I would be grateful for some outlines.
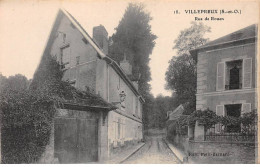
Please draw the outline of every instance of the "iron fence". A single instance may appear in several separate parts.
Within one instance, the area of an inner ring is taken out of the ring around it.
[[[205,141],[214,141],[229,142],[233,143],[234,142],[255,142],[256,130],[255,126],[249,129],[249,128],[244,129],[246,128],[241,127],[241,131],[237,132],[230,132],[225,126],[219,124],[215,125],[206,131],[204,138]]]

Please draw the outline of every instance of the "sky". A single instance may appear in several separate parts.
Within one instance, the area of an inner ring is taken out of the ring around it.
[[[97,1],[81,0],[72,1],[60,0],[44,1],[39,0],[17,1],[12,0],[8,1],[2,0],[0,3],[0,71],[4,76],[11,76],[19,73],[24,75],[29,79],[32,77],[38,65],[49,36],[54,21],[59,8],[63,8],[72,14],[92,37],[92,27],[102,24],[106,27],[110,37],[114,33],[117,26],[122,17],[127,6],[130,0],[95,0]],[[258,22],[259,18],[257,1],[231,1],[227,2],[223,1],[207,1],[209,2],[192,1],[188,2],[168,0],[143,0],[134,2],[142,2],[145,6],[146,12],[149,12],[153,19],[150,23],[152,32],[157,35],[156,44],[150,57],[151,59],[149,64],[151,71],[151,75],[152,79],[150,83],[152,88],[151,93],[155,96],[159,95],[170,96],[172,92],[165,90],[165,73],[168,67],[168,63],[171,58],[176,55],[176,51],[172,49],[174,44],[174,40],[178,37],[179,33],[190,26],[191,21],[195,21],[195,17],[201,17],[203,23],[211,27],[211,32],[205,35],[212,40],[233,32],[250,25]],[[217,14],[213,13],[209,14],[188,14],[184,10],[218,10]],[[218,14],[222,10],[241,11],[241,14]],[[204,20],[205,17],[225,18],[222,21]],[[173,14],[177,9],[180,14]]]

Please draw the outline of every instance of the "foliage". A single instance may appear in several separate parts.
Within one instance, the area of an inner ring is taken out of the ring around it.
[[[150,109],[149,112],[148,118],[149,122],[149,128],[158,128],[160,129],[165,127],[167,112],[173,107],[172,104],[173,99],[172,98],[167,96],[165,97],[161,95],[159,95],[155,98],[152,99],[154,100],[150,103],[152,104]]]
[[[216,113],[208,109],[203,111],[202,110],[198,110],[194,111],[191,115],[189,115],[188,119],[189,125],[193,125],[197,122],[195,121],[199,121],[200,124],[204,125],[205,128],[208,129],[210,128],[218,122],[219,122],[219,118],[216,114]]]
[[[209,39],[204,37],[205,33],[207,33],[211,31],[211,28],[203,24],[202,22],[198,23],[193,21],[192,23],[191,21],[191,27],[188,28],[181,31],[177,38],[174,42],[175,44],[173,48],[177,50],[177,55],[179,56],[185,54],[189,54],[189,51],[198,47],[206,43]]]
[[[3,112],[2,141],[2,163],[35,163],[44,151],[45,147],[49,141],[49,137],[51,132],[52,120],[55,110],[50,100],[44,99],[40,99],[28,90],[22,91],[10,91],[7,96],[1,98],[1,108]]]
[[[222,116],[217,116],[216,113],[208,109],[204,110],[197,110],[195,111],[187,117],[181,117],[176,121],[180,127],[183,127],[188,125],[191,126],[195,126],[196,121],[198,121],[200,125],[203,125],[205,129],[205,131],[209,129],[214,125],[219,123],[226,127],[226,126],[235,125],[241,125],[242,123],[242,128],[244,128],[244,130],[242,130],[242,133],[254,131],[255,129],[257,116],[257,112],[256,110],[250,111],[252,112],[245,113],[241,116],[240,117]]]
[[[28,88],[29,84],[30,81],[24,76],[20,74],[16,74],[15,76],[6,77],[1,74],[0,75],[0,92],[3,93],[4,93],[11,90],[15,90],[20,91],[24,90]]]
[[[151,126],[152,128],[153,122],[154,115],[153,117],[154,110],[153,105],[154,107],[154,97],[150,94],[146,96],[145,103],[143,105],[143,112],[142,119],[145,131],[145,132],[149,132],[146,130],[149,129]]]
[[[118,62],[122,61],[125,54],[133,67],[133,76],[138,77],[141,73],[139,83],[139,90],[143,96],[149,96],[150,86],[148,83],[151,79],[150,69],[148,65],[150,60],[149,56],[152,52],[155,45],[155,39],[157,38],[151,31],[151,25],[149,24],[152,19],[149,13],[146,12],[143,4],[137,4],[129,3],[124,15],[116,29],[116,31],[110,39],[109,56]]]
[[[175,94],[176,92],[177,105],[185,104],[185,114],[190,114],[195,111],[196,105],[196,96],[195,98],[196,90],[196,60],[190,55],[189,50],[194,49],[206,43],[209,40],[206,38],[204,38],[205,33],[210,32],[210,27],[204,25],[203,23],[191,22],[191,27],[184,30],[180,32],[177,39],[174,41],[174,45],[173,49],[177,51],[177,55],[175,56],[169,61],[169,65],[165,75],[166,83],[166,89],[172,90]]]
[[[241,118],[241,122],[245,128],[250,128],[250,127],[255,125],[257,122],[257,111],[256,109],[251,112],[245,113],[244,113]]]
[[[146,102],[143,106],[143,121],[146,128],[148,125],[148,116],[152,107],[153,96],[150,93],[150,84],[148,83],[151,79],[149,64],[150,56],[155,45],[155,40],[157,37],[151,31],[151,27],[150,22],[152,19],[149,13],[146,12],[143,4],[138,4],[130,3],[125,11],[124,15],[119,24],[115,29],[116,31],[109,40],[109,56],[113,59],[118,62],[118,63],[124,59],[125,54],[128,61],[129,61],[133,68],[132,67],[133,78],[138,79],[139,77],[139,90],[142,96],[145,98]]]
[[[29,87],[29,82],[26,77],[19,74],[8,78],[2,79],[1,86],[1,95],[0,99],[2,114],[3,125],[2,130],[2,147],[3,163],[33,163],[37,161],[44,151],[47,144],[48,144],[55,110],[53,105],[55,97],[58,97],[62,94],[67,95],[68,91],[62,91],[64,86],[68,84],[64,82],[60,82],[63,74],[60,70],[59,64],[49,55],[44,55],[42,60],[35,74],[32,82]]]
[[[100,97],[89,92],[81,91],[70,85],[70,83],[66,81],[62,81],[63,73],[58,62],[50,55],[43,55],[39,66],[30,85],[28,80],[23,76],[19,74],[8,78],[0,75],[0,89],[1,87],[0,103],[2,114],[3,125],[2,130],[2,156],[3,154],[2,163],[34,163],[38,161],[45,149],[45,148],[49,141],[52,127],[55,110],[55,105],[64,102],[70,102],[80,104],[80,103],[91,105],[108,106],[110,105]]]
[[[62,85],[66,85],[65,82],[60,82],[63,74],[60,70],[59,64],[50,56],[45,55],[42,59],[41,63],[30,86],[27,78],[19,74],[8,78],[2,79],[1,86],[1,94],[0,101],[2,113],[3,126],[2,127],[2,163],[33,163],[37,161],[45,150],[45,148],[49,141],[53,119],[55,109],[54,108],[54,99],[60,95],[60,93],[64,93],[62,90]]]

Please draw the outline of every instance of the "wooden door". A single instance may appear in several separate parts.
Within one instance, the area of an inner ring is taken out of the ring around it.
[[[98,124],[97,119],[79,119],[78,122],[78,127],[79,131],[78,136],[78,147],[79,151],[78,158],[78,163],[82,163],[93,162],[98,161]]]
[[[98,123],[97,119],[92,119],[60,118],[55,118],[55,134],[54,138],[55,156],[58,157],[60,163],[79,163],[96,162],[98,159]]]
[[[77,146],[77,120],[75,119],[71,119],[57,118],[59,119],[55,119],[55,127],[54,142],[55,156],[58,157],[60,163],[76,163],[77,161],[77,151],[78,153]]]

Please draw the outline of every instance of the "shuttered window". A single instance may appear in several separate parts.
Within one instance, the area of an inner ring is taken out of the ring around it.
[[[223,62],[219,62],[217,65],[217,85],[216,90],[219,91],[224,90],[224,83],[225,75],[224,77],[225,73],[225,63]]]
[[[224,105],[217,105],[216,108],[216,115],[220,116],[224,116]],[[221,127],[223,126],[219,123],[215,125],[216,131],[217,132],[221,132]]]
[[[246,58],[248,59],[244,59],[243,62],[243,88],[251,88],[252,78],[252,59],[250,58]]]

